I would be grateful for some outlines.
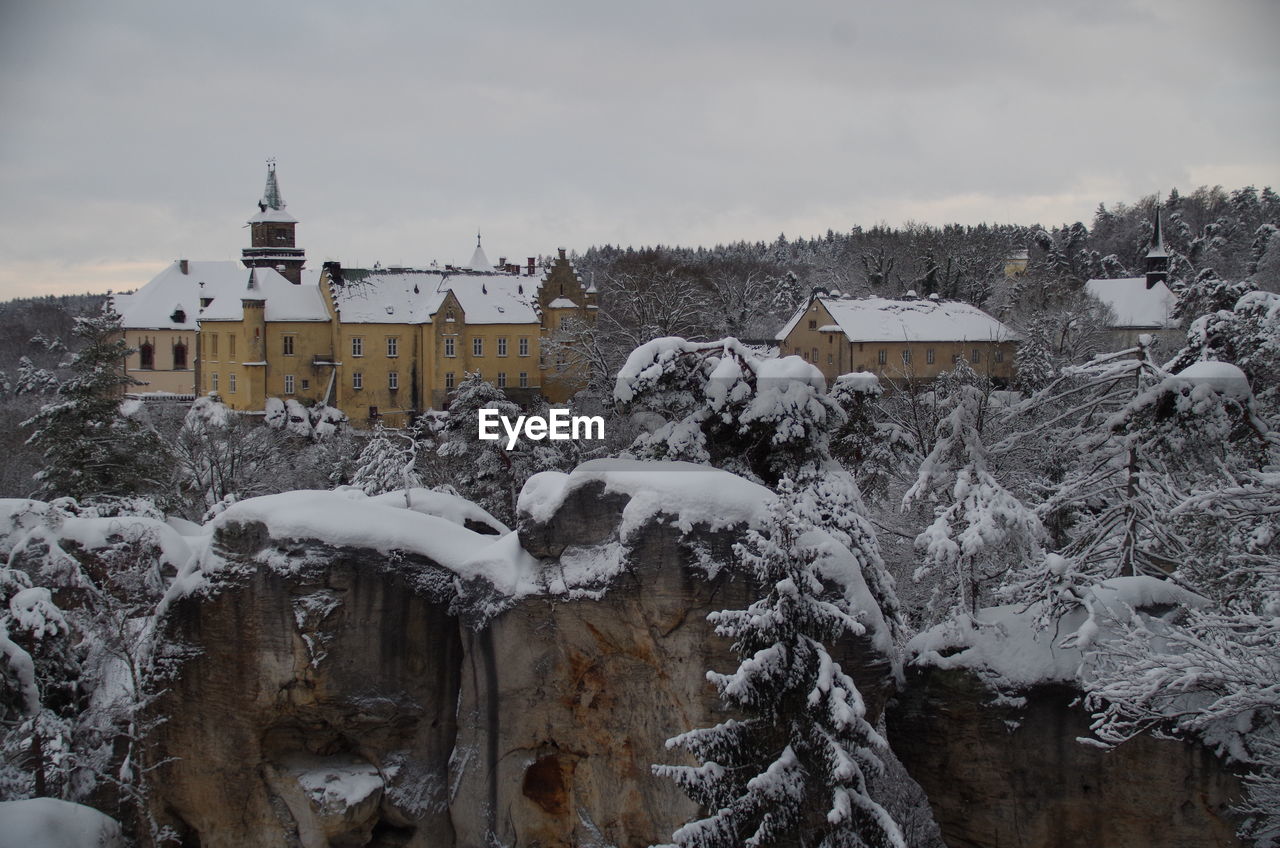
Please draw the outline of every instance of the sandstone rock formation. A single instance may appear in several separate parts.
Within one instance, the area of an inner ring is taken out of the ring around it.
[[[697,810],[673,784],[650,774],[649,765],[683,756],[663,747],[668,736],[724,718],[704,672],[731,669],[737,662],[704,618],[709,611],[748,604],[756,593],[730,569],[721,567],[743,527],[684,525],[658,513],[622,539],[619,529],[630,498],[597,484],[576,488],[545,522],[524,517],[519,536],[491,543],[536,571],[537,589],[511,595],[480,567],[447,567],[421,553],[354,548],[329,538],[283,538],[263,521],[222,521],[209,556],[221,565],[200,592],[176,598],[166,618],[170,636],[199,652],[181,663],[157,710],[171,718],[157,733],[158,755],[176,758],[160,770],[154,807],[159,819],[202,848],[225,846],[646,846],[663,839]],[[857,679],[870,709],[878,714],[894,681],[883,633],[837,645],[836,655]],[[310,522],[308,533],[325,537],[323,522]]]
[[[1039,686],[1025,692],[1026,706],[998,698],[969,670],[910,667],[905,686],[887,712],[889,736],[895,753],[927,793],[944,838],[951,848],[1075,848],[1079,846],[1161,846],[1165,848],[1197,848],[1236,845],[1235,824],[1226,809],[1242,797],[1240,782],[1205,748],[1188,743],[1142,737],[1108,751],[1080,743],[1077,738],[1090,737],[1088,713],[1072,703],[1080,694],[1066,685]]]

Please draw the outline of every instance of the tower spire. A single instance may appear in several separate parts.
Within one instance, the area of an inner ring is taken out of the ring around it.
[[[286,205],[282,199],[276,176],[276,160],[272,158],[267,160],[268,170],[264,192],[259,204],[260,210],[264,212],[268,209],[283,210]]]
[[[492,270],[492,266],[481,245],[481,236],[478,228],[477,235],[477,242],[475,250],[470,261],[469,266],[472,270],[481,271],[488,271]]]
[[[1168,283],[1169,255],[1164,244],[1160,211],[1160,203],[1157,201],[1155,208],[1155,220],[1150,245],[1145,257],[1145,270],[1146,286],[1149,290],[1158,283]]]

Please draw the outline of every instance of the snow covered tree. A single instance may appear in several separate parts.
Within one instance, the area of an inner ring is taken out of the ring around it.
[[[1249,281],[1228,282],[1222,279],[1211,269],[1203,269],[1193,281],[1176,284],[1174,290],[1178,300],[1172,315],[1187,324],[1200,316],[1233,308],[1240,298],[1255,288]]]
[[[137,382],[125,374],[124,359],[130,351],[123,338],[120,319],[108,299],[99,317],[77,318],[74,333],[84,345],[71,359],[69,378],[59,386],[56,402],[46,405],[23,425],[32,428],[29,443],[41,450],[46,466],[36,474],[40,493],[45,496],[106,497],[134,495],[159,489],[166,475],[167,450],[153,429],[138,416],[138,405],[122,405],[122,393]]]
[[[216,505],[228,500],[264,494],[271,490],[266,479],[272,459],[279,455],[266,428],[247,422],[213,396],[195,399],[174,441],[174,456],[178,466],[177,487],[180,497],[192,518],[199,518]]]
[[[680,460],[712,465],[773,487],[786,476],[799,486],[810,487],[813,497],[822,504],[823,529],[834,533],[862,558],[863,575],[887,618],[896,624],[900,613],[892,578],[885,569],[856,481],[831,455],[831,436],[847,419],[838,401],[827,393],[822,372],[799,357],[765,358],[734,339],[703,343],[663,337],[635,349],[617,376],[615,398],[627,408],[648,410],[666,421],[652,432],[641,434],[630,448],[631,455],[641,459]]]
[[[988,395],[977,385],[978,378],[963,360],[935,389],[935,402],[943,414],[937,426],[932,449],[920,465],[916,481],[903,497],[903,510],[915,503],[932,503],[934,520],[914,540],[922,558],[914,576],[917,582],[931,577],[935,582],[931,608],[945,604],[954,612],[973,614],[988,601],[995,583],[1011,570],[1040,557],[1044,531],[1036,515],[998,480],[981,433]]]
[[[891,481],[903,477],[918,458],[915,454],[915,442],[899,424],[888,419],[879,403],[883,390],[876,376],[868,372],[839,376],[829,393],[844,411],[844,420],[831,435],[831,451],[833,456],[852,473],[863,496],[872,501],[887,498]]]
[[[416,426],[405,430],[389,429],[378,423],[357,460],[357,467],[350,484],[363,490],[369,496],[423,486],[415,469],[418,445],[418,435]]]
[[[675,830],[672,844],[689,848],[794,845],[852,848],[859,846],[905,846],[896,824],[868,792],[868,776],[881,774],[885,742],[865,718],[865,707],[856,686],[830,654],[826,646],[846,634],[866,631],[845,595],[824,585],[819,560],[825,535],[806,521],[814,504],[787,479],[783,479],[766,525],[750,532],[735,552],[767,594],[744,610],[725,610],[707,616],[720,635],[730,639],[741,664],[733,674],[707,673],[723,701],[742,715],[717,725],[688,731],[668,740],[668,747],[683,747],[703,763],[698,766],[656,765],[654,773],[672,779],[709,814]]]
[[[484,379],[478,371],[466,375],[450,396],[448,416],[439,436],[443,439],[437,450],[438,455],[452,461],[455,484],[461,493],[504,521],[512,521],[517,490],[517,478],[512,461],[501,440],[480,440],[478,410],[485,408],[497,410],[498,414],[514,421],[520,414],[520,408],[500,390]]]

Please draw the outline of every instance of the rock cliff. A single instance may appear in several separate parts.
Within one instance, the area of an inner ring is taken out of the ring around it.
[[[385,516],[361,513],[361,533],[342,531],[340,514],[369,504],[331,504],[315,493],[258,507],[247,501],[222,516],[200,568],[180,578],[165,620],[174,644],[191,648],[155,709],[170,717],[157,733],[157,755],[174,758],[159,770],[154,809],[192,845],[219,846],[645,846],[664,839],[697,810],[672,783],[650,775],[649,764],[681,757],[663,746],[668,736],[724,718],[704,672],[731,669],[737,662],[704,618],[709,611],[748,604],[756,593],[724,563],[762,493],[684,513],[646,485],[619,490],[587,475],[562,489],[552,510],[528,504],[518,533],[497,540],[397,510],[398,544],[371,545],[371,531]],[[854,673],[871,710],[878,714],[893,684],[893,669],[878,609],[868,611],[869,634],[837,646],[836,655]],[[402,525],[415,520],[433,539],[418,545]]]

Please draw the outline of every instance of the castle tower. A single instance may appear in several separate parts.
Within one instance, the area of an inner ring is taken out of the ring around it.
[[[1146,288],[1150,289],[1158,283],[1167,283],[1168,276],[1169,258],[1163,239],[1159,202],[1156,206],[1154,228],[1149,249],[1145,258],[1145,266]]]
[[[251,246],[242,250],[242,262],[249,268],[273,268],[295,284],[301,284],[301,273],[305,260],[305,251],[295,245],[295,228],[298,220],[286,212],[276,177],[274,160],[269,160],[266,184],[262,198],[258,203],[259,212],[247,221],[251,229]]]
[[[472,256],[468,267],[474,271],[492,271],[493,267],[490,262],[481,245],[481,237],[478,231],[476,248]]]

